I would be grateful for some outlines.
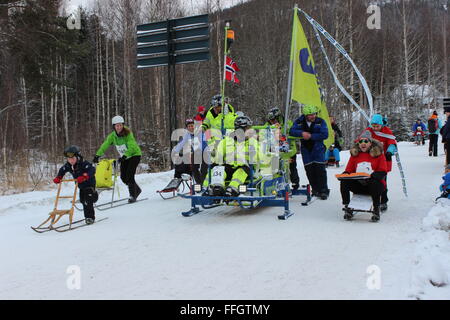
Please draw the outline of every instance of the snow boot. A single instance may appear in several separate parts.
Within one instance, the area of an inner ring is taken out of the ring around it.
[[[319,192],[317,196],[322,200],[326,200],[328,199],[330,190],[328,190],[330,189]]]
[[[372,218],[371,216],[371,221],[374,222],[378,222],[380,219],[380,209],[378,208],[374,208]]]
[[[292,190],[298,190],[299,186],[299,184],[292,184]]]
[[[239,192],[236,188],[230,186],[226,188],[226,196],[234,197],[238,197],[240,193]]]
[[[225,194],[225,189],[220,185],[213,185],[209,187],[209,192],[208,190],[209,195],[216,196],[224,196]]]
[[[95,219],[90,218],[86,218],[85,221],[86,224],[89,225],[93,224],[95,221]]]
[[[380,208],[379,208],[381,212],[383,212],[387,211],[388,208],[387,203],[382,203],[381,205],[380,203]]]
[[[336,167],[339,168],[340,167],[339,162],[340,161],[336,161]]]
[[[348,207],[348,205],[344,205],[343,211],[345,212],[344,215],[344,219],[349,221],[350,220],[353,218],[353,214],[351,210]]]

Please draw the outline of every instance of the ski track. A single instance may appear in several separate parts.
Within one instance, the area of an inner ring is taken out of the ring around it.
[[[443,156],[428,158],[428,146],[418,146],[408,143],[400,143],[400,154],[407,181],[409,198],[404,197],[399,173],[395,162],[388,178],[389,194],[389,210],[382,215],[379,223],[370,223],[370,215],[356,215],[353,221],[344,221],[338,182],[334,175],[343,171],[348,158],[348,152],[342,152],[341,168],[328,168],[328,179],[331,195],[327,201],[317,200],[308,207],[301,206],[302,196],[296,197],[291,203],[291,209],[296,213],[286,221],[279,221],[276,216],[282,212],[282,208],[264,208],[248,211],[225,207],[203,211],[189,218],[181,216],[181,212],[190,209],[190,201],[179,198],[163,201],[156,192],[167,184],[174,172],[138,175],[137,179],[143,190],[141,197],[149,200],[105,211],[96,211],[97,217],[109,216],[108,220],[67,233],[50,232],[38,234],[29,229],[44,220],[53,207],[55,191],[36,192],[0,197],[1,262],[0,283],[0,299],[407,299],[415,248],[423,218],[433,205],[443,173]],[[377,264],[381,271],[381,290],[369,290],[366,285],[367,267]],[[81,290],[68,290],[66,283],[70,275],[65,272],[72,265],[79,266],[81,271]],[[302,184],[307,182],[300,155],[298,166]],[[129,196],[125,186],[121,185],[121,197]],[[98,201],[107,200],[110,194],[106,192]],[[76,219],[82,218],[82,213],[77,212]]]

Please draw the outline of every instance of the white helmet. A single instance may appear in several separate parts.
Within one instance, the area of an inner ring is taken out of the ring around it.
[[[112,125],[118,124],[119,123],[123,123],[125,122],[123,117],[121,116],[114,116],[112,119]]]

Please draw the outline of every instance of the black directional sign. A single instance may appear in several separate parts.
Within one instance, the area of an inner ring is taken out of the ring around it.
[[[206,61],[210,59],[209,46],[209,22],[208,15],[194,16],[140,25],[137,26],[137,64],[138,68],[144,68],[168,65]]]

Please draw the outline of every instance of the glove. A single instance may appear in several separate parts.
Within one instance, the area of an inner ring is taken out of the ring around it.
[[[387,152],[385,157],[386,159],[386,161],[392,161],[392,153],[391,152]]]
[[[376,171],[371,174],[371,178],[376,180],[380,181],[384,179],[386,175],[386,173],[381,171]]]
[[[98,163],[99,161],[99,156],[98,155],[94,155],[96,156],[94,157],[92,162],[94,163]]]
[[[62,177],[61,176],[57,176],[57,177],[53,179],[53,181],[56,185],[57,184],[61,183],[62,179]]]
[[[124,162],[127,158],[124,154],[123,156],[118,159],[119,164],[120,163]]]
[[[89,177],[86,173],[86,175],[84,175],[77,177],[77,181],[79,185],[80,184],[84,182],[89,179]]]

